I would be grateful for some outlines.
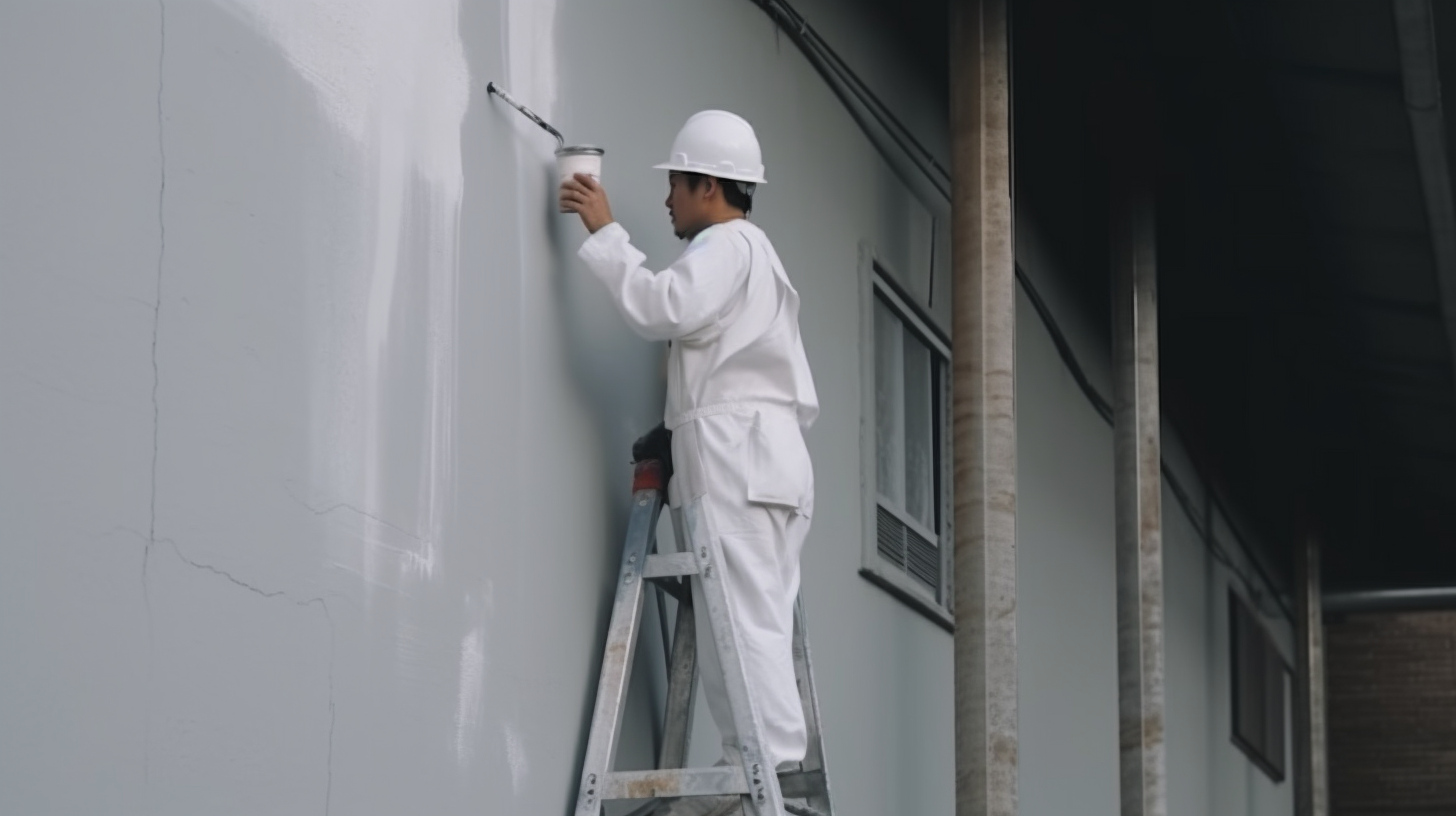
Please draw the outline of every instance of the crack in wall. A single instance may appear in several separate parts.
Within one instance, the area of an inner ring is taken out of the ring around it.
[[[159,381],[158,350],[164,267],[166,252],[165,199],[166,193],[166,154],[163,105],[165,53],[166,49],[165,0],[158,0],[160,35],[160,45],[158,62],[157,115],[157,133],[160,176],[157,198],[157,217],[159,241],[156,268],[151,346],[151,363],[153,378],[151,397],[153,412],[153,444],[150,475],[149,534],[143,560],[143,583],[145,587],[151,546],[156,543],[156,509],[159,442]]]
[[[159,43],[157,66],[156,114],[159,175],[157,206],[158,246],[152,316],[150,359],[153,377],[151,395],[153,424],[148,517],[148,530],[145,537],[138,531],[123,527],[116,528],[134,534],[143,541],[141,584],[148,636],[147,691],[144,708],[144,733],[143,756],[144,797],[150,789],[150,749],[152,733],[152,702],[151,695],[156,649],[154,614],[150,594],[150,567],[153,547],[161,542],[169,545],[179,560],[193,569],[210,573],[265,599],[283,599],[304,608],[319,607],[328,623],[330,642],[327,682],[329,718],[324,816],[331,812],[336,711],[335,683],[337,628],[326,600],[322,597],[299,599],[284,591],[268,591],[242,580],[225,570],[187,558],[175,541],[157,536],[157,507],[160,440],[159,367],[159,340],[167,243],[165,215],[167,184],[167,162],[164,105],[166,46],[166,0],[157,0]],[[338,505],[316,513],[321,515],[346,506],[391,528],[395,526],[346,505]]]
[[[37,387],[58,395],[86,404],[107,407],[115,405],[115,401],[98,399],[90,397],[44,381],[36,377],[23,373],[15,373],[19,380],[26,381]]]
[[[400,560],[401,566],[407,566],[428,575],[434,567],[434,542],[428,533],[413,532],[348,502],[336,502],[325,506],[315,505],[294,492],[291,486],[293,480],[286,478],[283,482],[284,493],[293,501],[314,515],[320,517],[332,516],[341,511],[347,511],[366,521],[364,532],[358,535],[361,543],[386,551]],[[378,537],[373,534],[388,530],[404,540],[397,542]],[[373,583],[374,579],[366,575],[365,579]],[[370,529],[369,523],[376,525],[377,529]],[[389,587],[396,591],[402,591],[397,587]]]
[[[300,607],[317,607],[322,611],[329,626],[330,640],[328,678],[329,718],[325,804],[325,816],[331,812],[334,744],[336,717],[335,678],[337,627],[326,599],[320,596],[302,600],[286,591],[269,591],[238,578],[227,570],[193,560],[184,555],[175,540],[168,538],[161,538],[152,543],[167,544],[181,562],[196,570],[213,574],[249,592],[265,599],[284,599]],[[145,544],[149,541],[148,536],[140,531],[123,525],[112,528],[111,533],[122,532],[129,534]]]
[[[424,543],[424,537],[417,533],[409,531],[378,516],[346,502],[339,502],[326,507],[317,507],[298,496],[288,489],[285,482],[285,490],[291,499],[318,517],[332,514],[340,510],[347,510],[407,537],[417,543]]]
[[[327,601],[321,596],[302,599],[284,590],[269,591],[241,579],[226,570],[188,558],[173,539],[160,538],[153,543],[168,545],[181,562],[196,570],[209,573],[224,579],[232,584],[264,599],[282,599],[302,608],[320,608],[329,627],[330,643],[328,673],[328,699],[329,721],[327,753],[325,804],[325,816],[331,812],[334,742],[336,719],[335,677],[337,628]]]
[[[163,273],[166,251],[165,210],[166,180],[166,154],[163,105],[166,46],[166,15],[165,0],[157,0],[159,27],[159,44],[156,103],[159,168],[159,184],[157,198],[157,214],[159,245],[156,267],[151,348],[153,425],[152,454],[150,468],[149,529],[143,550],[141,581],[148,635],[147,690],[144,703],[143,794],[150,789],[150,755],[152,702],[150,693],[155,649],[155,637],[149,588],[149,573],[151,549],[156,540],[157,477],[159,450],[159,399],[158,343],[162,297]]]

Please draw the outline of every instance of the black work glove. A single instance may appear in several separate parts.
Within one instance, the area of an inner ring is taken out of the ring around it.
[[[654,459],[662,464],[664,483],[671,479],[673,469],[671,451],[671,431],[667,429],[663,423],[659,423],[645,435],[636,440],[632,447],[633,464]]]

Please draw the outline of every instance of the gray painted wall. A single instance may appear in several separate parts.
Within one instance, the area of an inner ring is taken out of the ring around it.
[[[0,575],[0,783],[5,810],[26,813],[566,813],[573,794],[625,506],[628,443],[660,413],[659,349],[632,336],[572,255],[583,231],[553,210],[551,140],[484,93],[493,78],[578,140],[607,146],[605,174],[617,215],[657,265],[674,257],[656,162],[683,118],[704,106],[734,109],[756,123],[770,169],[757,211],[803,295],[803,329],[825,410],[809,437],[820,493],[804,571],[837,798],[844,816],[952,812],[951,636],[860,577],[858,246],[867,241],[924,295],[930,278],[925,226],[941,202],[918,203],[793,46],[749,2],[608,4],[539,0],[106,2],[33,0],[0,6],[0,411],[0,522],[10,563]],[[1023,813],[1111,812],[1117,802],[1110,433],[1077,393],[1030,308],[1019,308]],[[1223,582],[1168,502],[1170,773],[1180,811],[1288,813],[1287,786],[1268,790],[1228,742]],[[883,94],[911,83],[864,14],[819,1],[803,4]],[[651,755],[649,700],[662,693],[656,630],[648,626],[624,763],[643,765]],[[942,150],[944,115],[909,91],[895,100]],[[1020,251],[1056,306],[1058,271],[1038,261],[1034,224],[1024,227]],[[1080,353],[1105,376],[1104,347],[1061,308]]]

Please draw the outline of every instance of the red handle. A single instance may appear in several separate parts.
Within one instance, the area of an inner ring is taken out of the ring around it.
[[[642,490],[655,490],[661,492],[665,487],[662,472],[662,464],[657,460],[646,460],[635,464],[632,492],[635,493]]]

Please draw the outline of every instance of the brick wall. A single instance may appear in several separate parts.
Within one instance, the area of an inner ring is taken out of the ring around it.
[[[1343,816],[1411,813],[1456,815],[1456,612],[1353,614],[1326,624],[1330,783],[1332,811]]]

